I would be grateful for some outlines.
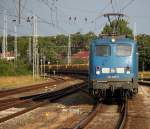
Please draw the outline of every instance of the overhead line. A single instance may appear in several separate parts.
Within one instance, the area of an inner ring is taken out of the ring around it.
[[[33,13],[33,11],[25,7],[24,9],[33,15],[37,16],[37,18],[41,20],[42,23],[46,23],[47,24],[52,26],[50,27],[54,27],[66,33],[66,31],[64,30],[65,29],[55,24],[45,20],[36,14]]]
[[[136,0],[131,0],[120,10],[123,11],[124,10],[134,2]]]
[[[18,6],[19,10],[19,25],[21,22],[21,0],[19,0],[19,8]]]

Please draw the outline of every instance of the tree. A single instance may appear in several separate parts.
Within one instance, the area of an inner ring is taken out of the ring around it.
[[[89,50],[89,46],[92,41],[93,40],[97,38],[98,37],[94,34],[96,33],[90,32],[84,35],[84,45],[86,50]]]
[[[136,39],[137,39],[138,50],[139,54],[139,68],[140,72],[142,69],[143,61],[144,59],[144,70],[148,70],[146,71],[150,70],[150,36],[145,34],[139,34]],[[128,26],[128,22],[122,19],[120,21],[119,19],[118,26],[118,30],[117,34],[122,35],[128,35],[129,38],[133,38],[133,34],[131,29]],[[112,26],[109,26],[111,25],[106,24],[101,33],[104,34],[108,34],[113,32],[113,28],[111,27],[115,25],[117,21],[115,20],[112,22]]]
[[[122,19],[118,20],[120,21],[114,20],[112,22],[112,26],[111,26],[108,24],[106,24],[101,33],[104,34],[108,34],[113,33],[113,25],[114,27],[117,23],[115,22],[118,22],[118,26],[117,33],[119,35],[126,35],[131,38],[133,38],[133,34],[132,30],[128,27],[128,22],[126,20]]]
[[[144,70],[149,71],[150,69],[150,36],[145,34],[140,34],[137,36],[137,40],[139,55],[139,70],[142,70],[143,60],[144,62]]]

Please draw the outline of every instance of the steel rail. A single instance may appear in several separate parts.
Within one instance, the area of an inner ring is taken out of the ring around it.
[[[92,122],[92,120],[100,110],[102,105],[103,104],[98,103],[88,115],[79,122],[81,123],[79,123],[74,127],[72,128],[75,129],[82,129],[86,127],[90,122],[91,120]],[[128,103],[127,96],[123,101],[122,105],[121,106],[121,112],[120,112],[121,114],[119,119],[115,127],[113,128],[118,129],[123,129],[125,125],[127,119],[128,107]]]
[[[27,86],[19,88],[12,89],[10,90],[0,91],[0,98],[15,94],[20,93],[18,94],[25,92],[27,92],[35,90],[40,89],[46,86],[50,86],[56,84],[56,81],[52,82],[49,82],[40,84],[30,85],[32,86]],[[70,80],[57,80],[57,84],[61,84],[63,82],[68,81]]]
[[[32,100],[37,101],[41,100],[40,99],[44,100],[42,99],[47,99],[43,101],[35,104],[30,107],[27,108],[21,111],[17,112],[13,114],[11,114],[5,117],[0,118],[0,123],[1,123],[7,120],[11,119],[15,117],[23,114],[27,112],[37,108],[40,107],[41,107],[50,103],[51,102],[52,102],[61,98],[69,95],[78,91],[82,88],[86,87],[87,85],[88,84],[84,82],[84,83],[74,85],[65,89],[61,90],[62,91],[58,93],[53,95],[48,96],[48,95],[44,97],[44,96],[37,97]],[[30,99],[29,101],[31,101]]]
[[[141,85],[150,86],[150,81],[139,81],[138,83]]]
[[[120,119],[119,119],[115,128],[116,129],[123,129],[125,125],[127,119],[128,109],[128,100],[126,96],[124,101],[123,99],[122,109],[121,107],[122,111],[121,109],[121,114]]]
[[[64,88],[56,91],[43,93],[34,95],[21,97],[17,98],[13,98],[0,100],[0,111],[8,109],[12,107],[20,105],[22,102],[22,104],[24,103],[28,103],[39,100],[46,99],[48,97],[52,97],[58,95],[63,93],[61,92],[65,92],[65,91],[70,89],[71,88],[73,87],[71,86]],[[82,92],[83,88],[78,87]]]
[[[0,111],[6,110],[7,109],[18,106],[22,104],[34,102],[33,101],[32,99],[28,99],[26,100],[14,101],[11,103],[7,103],[0,106]]]
[[[67,87],[56,91],[44,93],[34,95],[17,98],[13,98],[9,99],[0,100],[0,105],[1,103],[0,107],[0,111],[2,111],[2,110],[10,108],[21,104],[22,103],[27,103],[39,100],[46,99],[48,96],[48,98],[58,95],[63,93],[61,92],[65,92],[65,91],[70,89],[71,88],[73,87],[71,86],[69,87]],[[83,88],[77,87],[80,88],[81,91],[82,89]]]
[[[81,122],[76,125],[73,129],[81,129],[85,128],[88,124],[89,122],[90,124],[90,122],[96,115],[100,110],[101,106],[101,105],[99,102],[93,109],[86,117],[81,120]]]

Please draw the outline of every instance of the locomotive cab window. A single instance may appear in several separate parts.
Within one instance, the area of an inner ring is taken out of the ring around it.
[[[111,52],[111,49],[109,45],[97,45],[96,48],[96,56],[110,56]]]
[[[125,45],[117,45],[116,50],[116,55],[119,56],[131,56],[131,53],[132,49],[131,45],[127,45],[123,44]]]

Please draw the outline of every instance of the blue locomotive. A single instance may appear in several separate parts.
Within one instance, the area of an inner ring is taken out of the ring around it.
[[[135,41],[134,40],[123,37],[117,36],[105,36],[95,40],[91,43],[90,49],[89,70],[89,92],[96,97],[103,98],[107,96],[107,94],[111,94],[113,95],[117,90],[122,95],[128,93],[128,95],[132,96],[132,95],[137,93],[138,91],[138,85],[137,81],[138,75],[138,58],[137,45]]]

